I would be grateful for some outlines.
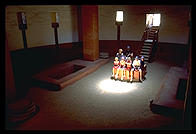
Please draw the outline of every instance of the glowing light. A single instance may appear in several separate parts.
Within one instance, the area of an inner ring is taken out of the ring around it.
[[[101,81],[98,86],[99,86],[99,89],[100,87],[102,93],[120,93],[118,94],[127,93],[133,91],[136,89],[137,89],[137,84],[135,83],[130,83],[118,81],[113,80],[109,79],[107,79],[102,81]]]
[[[59,23],[59,17],[58,13],[54,12],[51,12],[51,15],[52,23]]]
[[[159,26],[160,26],[161,16],[161,14],[146,14],[146,25]]]
[[[117,11],[116,14],[116,21],[119,22],[123,22],[123,11]]]
[[[154,17],[153,26],[159,26],[160,24],[160,18],[161,18],[160,14],[154,14]]]

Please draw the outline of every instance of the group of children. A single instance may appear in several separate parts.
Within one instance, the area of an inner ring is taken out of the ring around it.
[[[127,51],[126,51],[124,56],[123,51],[122,49],[119,49],[119,51],[116,55],[114,62],[114,65],[112,73],[112,78],[116,79],[125,80],[132,82],[133,81],[133,77],[134,71],[139,71],[139,78],[140,82],[142,82],[144,77],[143,76],[143,71],[145,67],[146,69],[146,64],[144,62],[144,58],[145,57],[141,56],[140,60],[138,56],[135,57],[135,60],[133,60],[133,52],[130,51],[130,46],[127,46]]]

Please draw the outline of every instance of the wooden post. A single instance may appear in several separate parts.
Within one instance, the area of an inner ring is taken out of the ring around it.
[[[22,29],[22,34],[24,47],[26,50],[27,46],[27,42],[26,37],[25,29]]]
[[[58,47],[58,37],[57,28],[54,28],[55,41],[55,43]]]
[[[120,45],[120,25],[117,25],[117,40],[119,47]]]
[[[117,40],[120,41],[120,25],[117,25]]]
[[[54,29],[55,43],[56,47],[58,47],[58,34],[57,27],[59,27],[59,24],[57,23],[52,23],[52,26]]]

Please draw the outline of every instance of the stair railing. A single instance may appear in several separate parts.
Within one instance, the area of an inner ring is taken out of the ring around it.
[[[140,54],[143,44],[144,46],[144,41],[147,39],[148,35],[149,28],[146,27],[144,30],[144,32],[141,39],[141,44],[137,50],[137,53]]]
[[[156,51],[158,47],[158,37],[159,29],[157,28],[156,32],[155,30],[153,41],[152,46],[150,50],[150,53],[149,62],[152,62],[152,60],[154,57]]]

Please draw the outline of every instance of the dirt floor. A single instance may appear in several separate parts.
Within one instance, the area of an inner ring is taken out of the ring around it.
[[[39,106],[40,110],[34,117],[15,127],[14,129],[21,130],[67,130],[72,129],[76,130],[103,129],[169,129],[179,129],[174,125],[169,125],[175,123],[175,120],[169,117],[164,116],[157,114],[152,113],[149,106],[150,100],[155,97],[160,87],[165,74],[169,71],[170,65],[157,60],[152,63],[147,63],[147,69],[146,80],[141,83],[137,82],[131,83],[116,81],[110,79],[112,73],[113,61],[112,58],[108,63],[104,65],[94,72],[70,85],[59,91],[50,91],[42,88],[36,87],[32,87],[25,98],[30,99],[34,102]]]

